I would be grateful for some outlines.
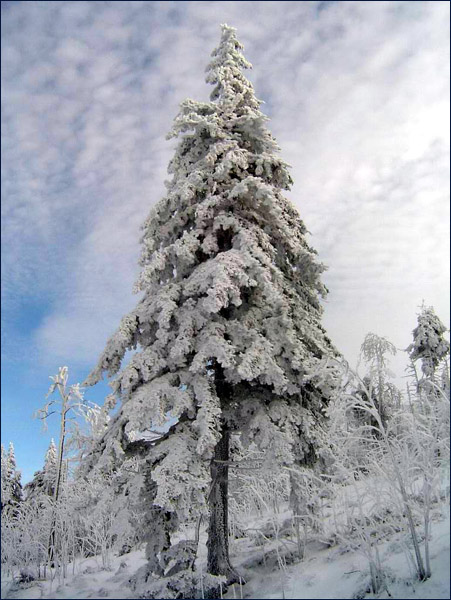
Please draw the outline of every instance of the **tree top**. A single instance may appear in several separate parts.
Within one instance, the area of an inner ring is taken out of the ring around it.
[[[225,107],[229,107],[236,112],[237,107],[258,110],[261,103],[255,96],[253,86],[243,74],[241,70],[252,68],[252,64],[243,56],[244,47],[238,40],[236,36],[236,29],[225,24],[220,27],[222,31],[219,46],[212,51],[212,59],[206,68],[207,75],[206,82],[215,86],[210,96],[211,101],[217,101]]]

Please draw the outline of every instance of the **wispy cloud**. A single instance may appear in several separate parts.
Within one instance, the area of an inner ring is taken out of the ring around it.
[[[408,344],[417,306],[424,297],[446,321],[449,302],[447,298],[449,197],[449,80],[446,69],[449,35],[449,3],[441,2],[31,2],[2,4],[3,144],[3,288],[6,325],[10,340],[5,349],[13,356],[15,320],[20,318],[24,295],[46,302],[47,310],[29,326],[30,352],[45,365],[70,360],[88,369],[122,316],[137,301],[130,293],[137,270],[139,227],[151,207],[163,194],[166,168],[174,146],[163,140],[181,101],[188,96],[206,100],[210,90],[204,82],[204,68],[218,39],[221,21],[236,26],[255,70],[250,74],[286,160],[293,165],[295,185],[290,195],[313,235],[311,242],[329,268],[325,279],[331,291],[324,319],[338,347],[353,355],[367,330],[379,328],[398,344]]]

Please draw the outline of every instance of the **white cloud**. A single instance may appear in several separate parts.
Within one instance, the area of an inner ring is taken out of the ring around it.
[[[71,360],[90,366],[123,313],[135,304],[130,290],[137,271],[139,227],[153,203],[161,197],[172,146],[163,139],[184,97],[207,98],[209,90],[203,79],[208,56],[218,41],[221,21],[236,26],[254,68],[250,74],[282,150],[282,156],[293,165],[294,188],[290,195],[313,235],[310,241],[330,269],[324,277],[331,291],[324,320],[338,347],[353,358],[368,329],[407,346],[417,307],[424,298],[444,320],[448,319],[449,125],[449,79],[444,65],[449,41],[449,4],[445,2],[412,3],[400,2],[125,2],[105,3],[66,2],[13,4],[3,11],[3,117],[4,135],[3,202],[5,302],[14,309],[18,295],[30,293],[47,298],[52,310],[34,332],[36,351],[44,362]]]

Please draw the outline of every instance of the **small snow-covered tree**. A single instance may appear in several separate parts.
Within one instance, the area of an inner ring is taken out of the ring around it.
[[[2,443],[1,445],[1,505],[2,509],[7,500],[8,493],[7,464],[7,454]]]
[[[145,450],[150,471],[146,486],[147,500],[151,500],[152,546],[148,554],[155,571],[165,572],[166,566],[157,564],[170,545],[170,532],[180,518],[209,512],[208,573],[236,578],[229,559],[227,514],[229,443],[231,431],[240,431],[244,445],[253,442],[263,451],[271,452],[280,463],[313,462],[315,457],[315,422],[321,418],[330,393],[322,371],[323,361],[336,352],[322,327],[320,298],[327,290],[319,279],[324,267],[306,240],[307,230],[296,209],[282,194],[293,184],[286,164],[278,155],[278,146],[266,126],[267,119],[243,70],[251,66],[243,55],[233,28],[223,25],[221,40],[207,68],[207,82],[214,86],[210,102],[184,101],[169,137],[180,137],[174,158],[170,161],[166,195],[155,205],[143,227],[141,270],[135,289],[143,294],[136,308],[125,316],[86,383],[93,385],[106,373],[115,377],[112,389],[122,404],[96,449],[104,461],[117,462],[135,443],[132,434],[164,423],[169,412],[176,421],[167,434]],[[138,349],[127,365],[121,368],[126,349]]]
[[[51,397],[57,390],[59,398],[52,397],[43,408],[37,411],[36,416],[41,419],[46,427],[46,422],[49,417],[57,411],[60,416],[60,432],[58,450],[49,448],[49,460],[55,459],[55,467],[54,499],[56,503],[60,495],[62,482],[67,478],[67,465],[64,461],[66,438],[68,431],[68,414],[72,411],[76,414],[84,416],[87,406],[83,396],[83,392],[78,383],[68,386],[68,366],[59,367],[59,373],[49,378],[54,382],[50,386],[47,397]]]
[[[363,395],[368,393],[374,396],[382,421],[386,425],[389,414],[390,406],[390,402],[393,398],[393,386],[389,384],[388,379],[393,376],[388,367],[387,354],[396,355],[396,349],[394,345],[385,338],[369,332],[365,337],[361,347],[361,356],[368,366],[368,373],[366,377],[366,385],[362,384]]]
[[[430,382],[435,380],[437,369],[446,359],[450,352],[450,343],[443,337],[447,330],[439,318],[435,313],[433,307],[427,307],[423,304],[421,311],[418,315],[418,325],[413,331],[413,342],[408,346],[407,351],[412,362],[413,363],[421,359],[421,369],[425,379]]]
[[[45,428],[48,418],[57,411],[60,416],[60,433],[55,468],[55,476],[53,496],[53,514],[48,547],[50,563],[53,563],[56,550],[58,516],[62,513],[58,513],[58,505],[63,487],[63,483],[67,483],[68,471],[68,464],[64,460],[65,447],[68,430],[67,425],[68,415],[72,410],[76,414],[81,410],[83,414],[84,398],[79,383],[68,386],[68,366],[59,367],[59,372],[54,376],[50,376],[52,383],[47,394],[47,398],[52,396],[57,390],[59,398],[50,398],[43,408],[37,411],[36,416],[42,420]],[[61,541],[64,537],[59,535]],[[58,406],[59,410],[55,410]]]
[[[43,495],[54,497],[55,486],[57,471],[57,450],[53,437],[45,456],[45,462],[43,468],[35,473],[32,480],[24,486],[24,491],[25,497],[27,501],[37,499]]]
[[[44,481],[48,484],[49,488],[52,488],[56,479],[57,459],[57,450],[56,445],[53,438],[52,438],[48,449],[46,453],[45,460],[44,469]]]
[[[7,505],[16,505],[20,503],[22,499],[21,473],[17,469],[14,446],[12,442],[10,442],[7,454],[2,444],[1,449],[1,502],[2,510]]]

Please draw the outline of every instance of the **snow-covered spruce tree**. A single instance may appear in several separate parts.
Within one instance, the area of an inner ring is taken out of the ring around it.
[[[50,495],[53,495],[55,480],[56,480],[57,462],[57,450],[56,445],[53,438],[52,438],[48,449],[45,457],[44,472],[44,482],[46,487],[48,491],[46,492]]]
[[[53,437],[45,456],[45,462],[43,468],[35,472],[32,480],[24,486],[24,493],[26,501],[37,500],[43,495],[53,497],[56,479],[57,463],[57,449]]]
[[[313,462],[315,455],[315,421],[321,417],[329,396],[328,385],[321,374],[321,364],[335,351],[320,322],[322,311],[319,297],[327,292],[319,277],[324,268],[305,239],[307,230],[295,208],[282,194],[292,183],[286,164],[278,156],[279,149],[268,129],[252,86],[241,71],[251,66],[242,54],[233,28],[223,25],[220,44],[207,68],[207,82],[214,86],[210,103],[184,100],[169,137],[180,137],[169,171],[173,178],[167,183],[167,194],[154,206],[143,227],[141,271],[135,290],[144,293],[136,308],[124,317],[86,383],[93,386],[105,373],[115,377],[112,386],[122,405],[98,447],[98,452],[114,461],[132,444],[131,434],[164,422],[169,413],[178,420],[166,435],[148,449],[148,461],[152,468],[147,490],[154,507],[151,522],[166,527],[165,533],[153,533],[148,555],[156,572],[165,573],[165,565],[157,564],[170,544],[169,532],[180,517],[197,515],[209,508],[208,573],[235,578],[228,554],[227,492],[230,431],[240,431],[244,443],[255,442],[262,450],[271,451],[282,464]],[[138,349],[126,367],[120,368],[126,349]]]
[[[21,473],[17,469],[14,446],[12,442],[10,442],[7,454],[2,444],[1,449],[1,505],[2,511],[5,506],[16,506],[22,501],[22,496]]]
[[[450,353],[450,343],[444,338],[444,334],[447,330],[441,321],[435,313],[433,307],[427,307],[423,304],[417,318],[418,322],[417,326],[413,331],[413,342],[408,346],[407,351],[412,362],[413,363],[421,359],[421,368],[425,379],[430,382],[435,381],[436,372],[439,366],[447,357]]]

